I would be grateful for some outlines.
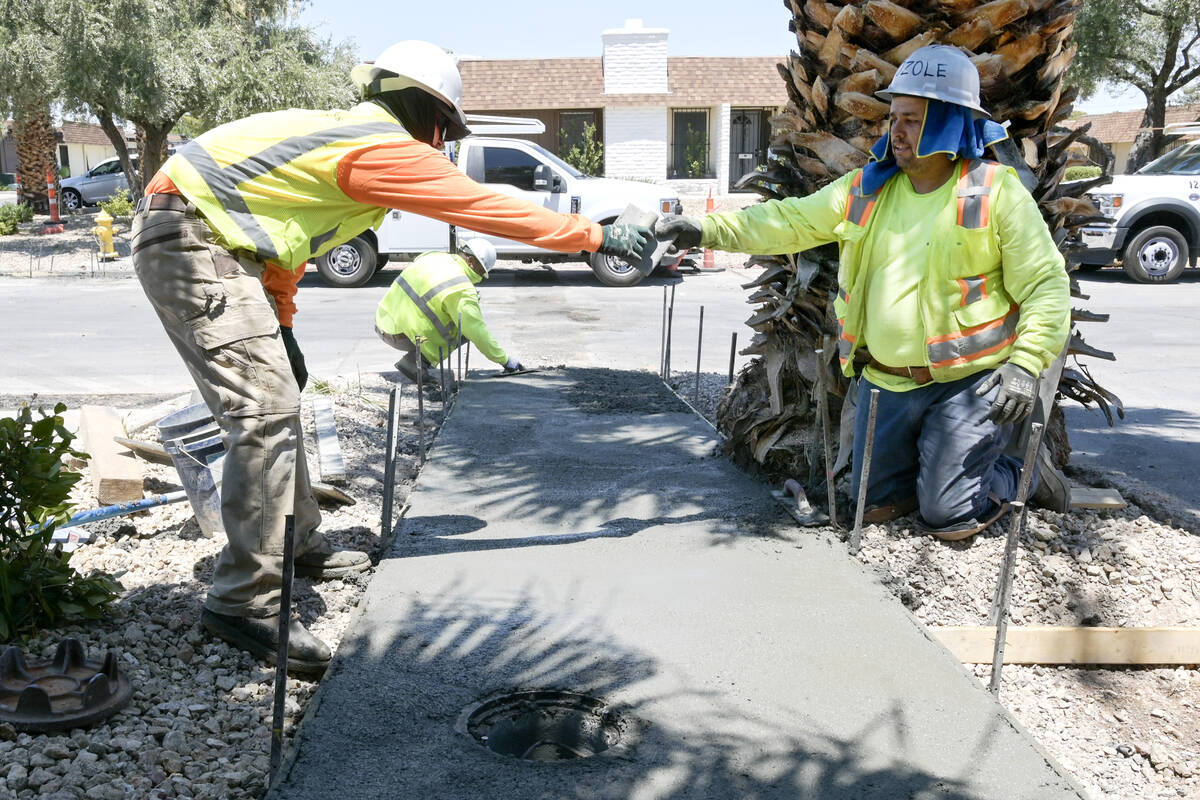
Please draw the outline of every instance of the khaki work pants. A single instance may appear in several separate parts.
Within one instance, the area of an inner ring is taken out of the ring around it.
[[[262,265],[245,258],[239,260],[213,242],[211,231],[189,204],[187,211],[153,210],[140,213],[133,219],[133,264],[141,285],[207,404],[221,426],[226,453],[221,490],[222,519],[228,540],[216,563],[206,607],[219,613],[247,617],[270,616],[279,612],[285,515],[295,513],[296,554],[330,551],[317,529],[321,519],[308,477],[299,412],[299,390],[281,339],[274,305],[261,284]]]

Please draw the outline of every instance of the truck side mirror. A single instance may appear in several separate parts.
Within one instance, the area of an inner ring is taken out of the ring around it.
[[[534,173],[533,184],[534,191],[548,191],[554,193],[563,191],[562,179],[548,165],[542,164],[535,167]]]

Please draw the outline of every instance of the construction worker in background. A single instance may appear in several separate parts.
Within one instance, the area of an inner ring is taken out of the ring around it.
[[[270,662],[276,651],[285,515],[295,514],[295,574],[320,579],[362,571],[371,566],[366,552],[333,550],[317,530],[321,518],[312,494],[302,441],[298,402],[308,374],[292,328],[295,289],[308,261],[382,221],[387,209],[410,211],[478,231],[564,252],[594,251],[634,259],[653,236],[647,228],[596,225],[582,216],[561,214],[480,186],[454,167],[439,148],[469,133],[461,104],[461,78],[453,57],[428,42],[405,41],[388,48],[375,62],[360,65],[351,73],[365,101],[346,111],[290,110],[256,115],[212,129],[183,146],[150,181],[136,209],[132,245],[134,267],[145,292],[222,429],[226,452],[221,499],[227,542],[218,559],[201,621],[213,634]],[[295,620],[290,621],[289,669],[302,673],[321,673],[330,661],[330,649]]]
[[[979,532],[1000,517],[1016,494],[1021,461],[1004,453],[1017,425],[1034,407],[1036,379],[1066,345],[1070,318],[1068,277],[1035,201],[1012,169],[983,159],[986,147],[1008,137],[980,106],[978,72],[966,55],[952,46],[920,47],[902,63],[889,87],[877,95],[890,102],[889,131],[871,148],[871,161],[809,196],[767,202],[736,213],[713,213],[702,220],[668,216],[655,227],[659,238],[677,237],[677,244],[760,254],[793,253],[836,241],[841,252],[836,301],[841,369],[851,378],[862,368],[855,419],[853,496],[857,496],[866,430],[869,389],[879,388],[880,395],[867,497],[867,520],[879,523],[919,508],[919,527],[945,540],[963,539]],[[1066,511],[1068,487],[1042,447],[1036,502]]]
[[[418,369],[424,372],[423,380],[432,386],[434,378],[427,368],[449,354],[458,345],[460,334],[474,344],[484,356],[509,372],[520,370],[523,366],[496,342],[484,322],[475,285],[488,276],[496,261],[495,247],[486,239],[472,238],[463,245],[460,254],[433,252],[422,254],[401,272],[378,305],[375,326],[376,333],[388,344],[406,354],[394,365],[410,381],[416,382]],[[417,339],[423,339],[418,354]]]

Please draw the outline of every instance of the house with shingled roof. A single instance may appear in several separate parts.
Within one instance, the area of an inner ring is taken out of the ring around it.
[[[1073,129],[1090,122],[1091,126],[1088,135],[1105,144],[1112,149],[1115,160],[1113,170],[1114,174],[1123,174],[1128,158],[1141,125],[1145,110],[1140,110],[1081,116],[1061,123],[1066,127]],[[1167,106],[1164,124],[1169,125],[1191,122],[1200,120],[1200,103]],[[1191,134],[1184,137],[1186,139],[1196,138],[1197,134]]]
[[[532,117],[545,123],[546,133],[528,137],[559,156],[580,140],[587,125],[592,125],[604,146],[605,176],[668,183],[679,191],[727,193],[740,177],[766,161],[771,119],[787,103],[786,87],[777,70],[781,57],[669,57],[667,45],[669,29],[643,27],[641,20],[627,20],[623,28],[602,31],[602,57],[530,59],[464,59],[458,62],[463,79],[463,108],[469,113]]]

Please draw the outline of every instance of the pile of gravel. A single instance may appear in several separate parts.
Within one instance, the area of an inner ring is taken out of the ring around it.
[[[1181,504],[1132,481],[1109,475],[1101,482],[1119,489],[1130,504],[1120,511],[1059,513],[1032,509],[1019,548],[1011,605],[1011,624],[1121,627],[1200,626],[1200,540],[1194,531],[1176,525],[1190,517]],[[1096,800],[1144,800],[1148,798],[1200,798],[1200,673],[1191,665],[1174,668],[1055,667],[1008,665],[1004,667],[1000,700]],[[917,533],[911,516],[885,524],[864,526],[859,558],[924,625],[988,625],[1008,520],[965,542],[948,543]],[[715,425],[716,406],[728,390],[727,376],[702,372],[699,400],[694,399],[695,373],[673,373],[669,385]],[[990,681],[990,664],[966,667],[985,685]],[[1074,483],[1098,482],[1099,475],[1068,472]]]
[[[83,643],[90,659],[114,649],[135,690],[127,708],[93,727],[57,735],[17,733],[10,725],[0,723],[0,798],[64,800],[127,800],[131,798],[237,798],[262,796],[267,782],[274,669],[211,636],[199,624],[199,614],[224,537],[204,538],[186,502],[88,526],[94,540],[74,551],[71,561],[78,571],[102,570],[116,576],[125,590],[102,621],[66,626],[39,634],[23,646],[31,658],[50,658],[61,639],[72,635]],[[335,546],[378,551],[388,384],[376,375],[334,387],[335,416],[348,475],[341,488],[357,500],[357,505],[323,509],[323,531]],[[294,608],[309,629],[336,650],[371,573],[317,583],[297,577]],[[414,389],[407,385],[401,404],[396,504],[397,516],[419,469]],[[317,685],[310,680],[288,679],[285,734],[289,739]],[[179,488],[173,467],[146,464],[147,488],[158,493]],[[426,394],[426,447],[443,416],[439,398]],[[74,497],[82,509],[94,506],[89,476],[85,474]],[[310,471],[316,476],[315,444],[309,435]],[[311,413],[306,405],[306,430],[311,431]]]

